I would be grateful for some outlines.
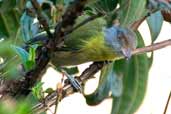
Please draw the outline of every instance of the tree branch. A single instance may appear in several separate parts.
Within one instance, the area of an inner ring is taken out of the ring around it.
[[[52,38],[53,36],[51,32],[50,33],[49,25],[47,21],[42,14],[41,8],[38,2],[36,1],[38,0],[31,0],[31,2],[35,10],[35,11],[37,14],[38,19],[40,23],[41,24],[48,35],[49,38]]]
[[[49,55],[54,52],[54,45],[59,45],[63,40],[63,36],[66,28],[67,30],[68,26],[69,28],[73,26],[76,19],[83,10],[85,3],[86,5],[87,0],[76,0],[69,5],[67,9],[62,18],[62,21],[58,23],[55,29],[55,33],[52,35],[56,37],[54,37],[48,40],[48,43],[42,46],[39,46],[36,51],[36,64],[34,68],[26,73],[21,80],[5,80],[5,82],[0,87],[0,94],[3,96],[10,96],[14,97],[21,96],[27,96],[30,92],[31,91],[30,88],[32,88],[37,81],[43,76],[42,74],[46,69],[48,63],[50,59],[50,57]],[[33,5],[36,10],[37,13],[39,18],[44,18],[40,16],[42,15],[41,14],[40,7],[36,0],[32,0]],[[39,19],[40,23],[45,24],[44,26],[46,30],[48,26],[47,23],[43,20]]]
[[[89,79],[93,78],[94,74],[98,72],[100,70],[106,65],[109,63],[106,62],[96,62],[94,63],[87,68],[80,76],[80,77],[77,78],[80,83],[82,84]],[[157,43],[141,48],[138,48],[134,50],[132,54],[135,55],[141,54],[144,53],[153,51],[164,48],[167,46],[171,46],[171,39],[170,39],[168,40],[167,40]],[[46,111],[48,108],[45,107],[49,107],[53,105],[54,105],[56,99],[58,94],[57,92],[53,92],[53,93],[49,95],[45,98],[45,103],[47,104],[41,103],[40,103],[36,105],[32,108],[33,110],[33,112],[40,113]],[[76,92],[70,84],[65,84],[67,85],[64,85],[62,97],[63,98],[69,95],[74,93],[75,92]],[[123,58],[125,57],[120,57]]]

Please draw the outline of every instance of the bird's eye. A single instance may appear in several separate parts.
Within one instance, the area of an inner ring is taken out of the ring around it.
[[[119,35],[118,33],[118,39],[122,44],[124,46],[128,46],[129,44],[128,38],[124,33],[120,33]]]

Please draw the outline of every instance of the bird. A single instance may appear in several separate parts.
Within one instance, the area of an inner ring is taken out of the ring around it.
[[[69,66],[77,65],[89,62],[110,61],[115,61],[124,57],[128,59],[132,56],[132,52],[136,47],[137,42],[136,41],[136,36],[135,34],[130,28],[122,27],[117,23],[109,27],[103,27],[107,24],[105,22],[102,18],[98,18],[98,19],[92,21],[82,26],[71,33],[64,38],[64,43],[62,47],[56,49],[54,52],[50,53],[50,63],[58,68],[62,68],[62,73],[64,73],[67,77],[72,86],[78,91],[82,92],[82,88],[77,79],[75,78],[71,75],[66,72],[63,68]],[[44,41],[46,42],[45,35],[46,34],[42,34],[32,40],[35,40],[35,42]],[[84,17],[78,21],[82,22],[82,20],[86,18]]]
[[[103,20],[98,19],[100,20],[95,20],[94,22],[90,22],[76,30],[65,38],[64,45],[63,47],[57,50],[51,54],[51,63],[56,66],[70,66],[77,65],[89,62],[106,61],[114,61],[119,59],[123,57],[129,59],[131,56],[132,51],[136,48],[136,36],[134,32],[131,29],[117,25],[113,25],[110,27],[103,28],[104,24]]]

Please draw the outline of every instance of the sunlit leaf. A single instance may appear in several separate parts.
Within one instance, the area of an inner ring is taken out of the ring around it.
[[[28,70],[32,69],[35,65],[36,63],[35,64],[36,56],[36,49],[38,45],[32,45],[31,47],[30,45],[29,52],[28,60],[26,61],[26,65]]]
[[[39,82],[32,88],[32,92],[33,96],[40,100],[41,99],[42,99],[44,95],[43,96],[43,91],[42,87],[44,83],[43,82]]]

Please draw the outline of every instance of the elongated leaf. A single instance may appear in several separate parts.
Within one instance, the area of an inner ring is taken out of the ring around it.
[[[133,114],[140,105],[144,97],[146,88],[148,74],[149,68],[149,63],[148,58],[146,54],[142,54],[144,55],[136,55],[131,58],[132,59],[128,61],[124,60],[120,60],[116,62],[115,63],[115,71],[118,73],[123,75],[123,93],[121,97],[114,97],[113,99],[113,103],[112,110],[111,114]],[[140,47],[144,46],[144,44],[141,36],[138,32],[137,34],[138,40],[138,47]]]
[[[100,10],[104,11],[108,13],[112,11],[116,8],[118,1],[119,0],[98,0],[96,4],[96,5],[98,9],[99,10]]]
[[[119,18],[121,26],[128,27],[135,21],[138,20],[145,15],[146,15],[146,7],[145,9],[146,4],[146,0],[119,0],[120,2],[120,7]]]
[[[4,59],[3,60],[3,63],[0,64],[0,70],[1,76],[6,77],[8,79],[16,79],[20,76],[18,70],[17,72],[18,66],[18,64],[21,63],[21,62],[14,51],[15,50],[12,50],[10,46],[12,43],[11,41],[7,40],[5,41],[1,41],[0,44],[0,58]]]
[[[123,82],[123,93],[121,97],[114,98],[114,99],[118,99],[120,100],[120,104],[116,112],[118,113],[116,114],[127,114],[132,106],[133,101],[134,101],[137,90],[138,80],[139,82],[138,77],[138,71],[136,70],[137,66],[137,57],[132,57],[130,61],[125,61],[123,60],[126,65],[125,71],[120,69],[123,69],[123,67],[117,68],[121,70],[120,71],[120,73],[122,72],[123,77],[124,75]],[[115,67],[118,66],[119,63],[116,62]],[[111,113],[113,114],[113,112]]]
[[[143,55],[137,55],[138,60],[138,64],[139,68],[137,69],[139,73],[138,80],[139,80],[138,87],[136,94],[135,100],[134,100],[132,108],[130,110],[129,114],[132,114],[138,109],[142,102],[144,98],[146,91],[147,83],[148,79],[148,75],[149,69],[150,68],[149,65],[150,62],[146,54],[141,54]],[[137,32],[137,37],[139,40],[139,47],[143,47],[144,45],[144,44],[141,34]]]
[[[161,30],[163,22],[163,17],[160,11],[159,11],[155,13],[150,15],[151,16],[147,18],[147,22],[150,30],[152,41],[153,42],[156,40]]]
[[[89,95],[85,95],[86,100],[87,104],[92,105],[96,105],[100,103],[102,101],[107,97],[109,96],[109,92],[111,91],[112,92],[112,96],[120,96],[122,92],[122,79],[115,74],[113,70],[113,64],[111,64],[103,68],[103,70],[101,72],[99,84],[97,89],[96,90],[96,91]]]
[[[20,16],[18,12],[16,11],[18,10],[10,10],[12,11],[4,12],[0,12],[0,36],[3,37],[11,37],[15,38],[16,35],[19,27],[19,16]]]
[[[16,35],[19,27],[19,23],[20,13],[21,13],[20,10],[16,7],[17,1],[15,0],[3,0],[1,1],[0,10],[0,37],[6,38],[10,37],[15,38]]]
[[[23,63],[27,63],[25,62],[28,61],[29,53],[27,51],[20,47],[16,46],[13,45],[12,47],[17,54],[19,55],[23,62]]]
[[[22,37],[25,42],[29,41],[33,36],[32,31],[31,33],[32,29],[31,31],[31,26],[34,20],[34,18],[27,15],[25,11],[25,14],[24,12],[20,20],[21,28],[22,36],[24,37]]]

